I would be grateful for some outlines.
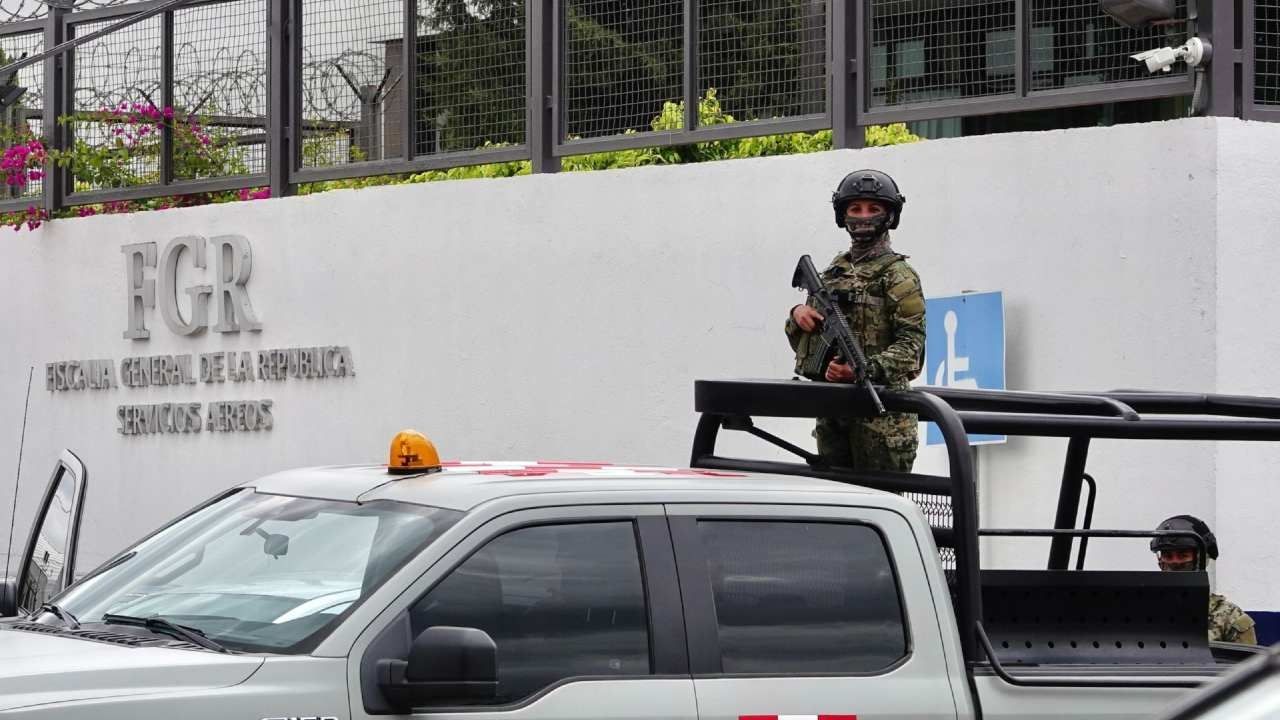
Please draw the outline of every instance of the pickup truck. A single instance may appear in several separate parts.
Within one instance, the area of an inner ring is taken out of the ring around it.
[[[694,407],[701,413],[689,469],[574,462],[442,462],[429,439],[409,431],[392,439],[387,464],[299,469],[252,480],[209,499],[73,583],[76,536],[89,478],[78,458],[65,452],[51,478],[15,586],[0,594],[0,623],[0,714],[63,720],[349,718],[740,720],[747,718],[1147,718],[1251,652],[1206,641],[1207,573],[1106,572],[1067,568],[1073,540],[1102,535],[1151,536],[1076,527],[1089,437],[1280,440],[1280,401],[1139,393],[1068,395],[935,389],[880,392],[885,406],[939,423],[951,461],[948,476],[865,472],[835,467],[757,426],[758,417],[862,416],[874,411],[860,388],[802,381],[697,381]],[[967,432],[1070,436],[1057,529],[979,530]],[[1046,571],[981,570],[978,534],[1051,534],[1054,544]],[[728,458],[714,452],[721,430],[744,431],[801,457],[802,463]]]
[[[1280,716],[1280,645],[1275,645],[1266,653],[1237,666],[1224,676],[1187,696],[1158,720],[1270,720]]]

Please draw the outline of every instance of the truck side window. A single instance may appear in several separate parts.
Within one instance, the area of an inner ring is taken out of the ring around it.
[[[804,673],[864,673],[882,671],[906,655],[907,642],[897,581],[882,538],[876,531],[864,525],[818,522],[702,520],[698,524],[712,582],[723,673],[799,674]]]
[[[430,626],[456,626],[477,628],[489,633],[497,647],[498,695],[493,704],[515,703],[562,679],[581,676],[629,676],[651,674],[648,620],[634,525],[629,522],[601,522],[527,527],[498,536],[462,563],[413,606],[410,618],[414,637]]]

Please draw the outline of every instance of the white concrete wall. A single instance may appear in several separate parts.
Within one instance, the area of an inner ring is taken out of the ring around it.
[[[1270,392],[1264,364],[1254,355],[1270,304],[1251,307],[1272,266],[1244,252],[1275,253],[1276,219],[1263,195],[1218,199],[1221,191],[1275,180],[1253,147],[1280,144],[1280,128],[1201,119],[1158,124],[935,141],[909,146],[677,167],[429,184],[63,222],[0,242],[6,352],[0,354],[0,471],[13,477],[28,367],[35,367],[18,506],[18,545],[57,450],[65,446],[80,452],[92,474],[83,545],[90,566],[177,512],[233,483],[288,466],[382,460],[392,432],[409,425],[431,434],[446,457],[574,459],[686,464],[694,421],[691,390],[694,377],[785,377],[792,361],[780,328],[786,311],[799,298],[788,282],[799,253],[825,261],[848,241],[831,221],[829,190],[846,171],[863,166],[882,167],[899,179],[909,200],[894,245],[911,256],[931,297],[971,289],[1005,291],[1010,387],[1029,389],[1155,388]],[[1103,485],[1095,526],[1147,528],[1169,514],[1195,511],[1217,526],[1232,559],[1269,537],[1277,501],[1260,468],[1204,445],[1098,443],[1089,465]],[[258,334],[175,337],[152,312],[150,341],[122,340],[126,316],[123,244],[191,234],[245,234],[255,250],[250,295],[265,328]],[[357,378],[50,394],[43,389],[43,364],[58,360],[272,348],[348,344],[355,355]],[[981,450],[983,524],[990,526],[1048,526],[1052,521],[1065,441],[1017,440]],[[115,407],[122,403],[274,399],[276,427],[268,434],[123,437],[116,433]],[[1094,543],[1093,567],[1148,567],[1152,561],[1142,542]],[[1218,581],[1257,607],[1280,608],[1280,588],[1249,585],[1225,557]],[[995,564],[1042,566],[1044,544],[1009,540],[986,549]],[[941,471],[945,462],[929,451],[917,468]],[[794,439],[808,439],[804,423],[780,426]],[[0,481],[0,509],[10,507],[12,485]],[[1270,510],[1241,498],[1269,491]],[[1234,480],[1214,483],[1228,469]]]
[[[1004,290],[1006,309],[1008,387],[1017,389],[1078,390],[1124,387],[1191,389],[1207,387],[1214,379],[1214,353],[1205,340],[1214,333],[1213,243],[1188,241],[1212,236],[1215,150],[1213,120],[1191,121],[942,141],[910,148],[932,154],[925,173],[905,179],[910,216],[899,245],[914,256],[929,295],[949,295],[965,290]],[[1144,443],[1094,442],[1089,467],[1102,484],[1094,527],[1152,527],[1169,514],[1213,506],[1212,486],[1198,481],[1212,473],[1212,454],[1186,443]],[[1066,440],[1012,438],[1009,445],[980,448],[982,523],[990,527],[1052,527]],[[1002,539],[986,543],[987,562],[998,565],[1043,567],[1048,542]],[[1152,558],[1140,541],[1093,541],[1091,550],[1096,567],[1146,567]],[[1162,478],[1180,491],[1155,491],[1154,483]]]
[[[1280,229],[1277,218],[1280,202],[1280,134],[1268,124],[1235,122],[1219,125],[1219,195],[1217,207],[1218,306],[1217,310],[1218,386],[1227,392],[1280,395],[1280,337],[1275,320],[1280,301],[1280,290],[1275,279],[1280,263]],[[1215,493],[1216,521],[1213,527],[1222,547],[1218,571],[1219,580],[1239,605],[1280,611],[1280,541],[1276,533],[1280,510],[1280,448],[1260,447],[1235,442],[1218,447]]]

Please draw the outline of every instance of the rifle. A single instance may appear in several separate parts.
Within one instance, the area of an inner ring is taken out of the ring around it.
[[[808,354],[801,368],[801,374],[813,380],[823,379],[828,362],[838,356],[848,359],[879,414],[885,414],[885,409],[868,376],[868,364],[864,353],[831,291],[823,283],[808,254],[801,256],[792,279],[793,287],[805,290],[824,319],[819,337],[819,351]]]

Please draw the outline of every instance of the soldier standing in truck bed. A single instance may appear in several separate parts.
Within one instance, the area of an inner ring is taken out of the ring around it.
[[[847,232],[852,241],[849,249],[839,254],[822,274],[823,283],[834,292],[868,360],[868,373],[872,383],[894,389],[904,389],[922,370],[925,342],[925,303],[919,276],[903,256],[891,248],[889,231],[898,227],[905,199],[892,177],[877,170],[858,170],[846,176],[831,197],[837,225]],[[819,454],[830,464],[864,470],[911,471],[918,445],[917,418],[915,414],[887,413],[879,417],[864,419],[819,418],[814,433]],[[818,344],[814,330],[820,330],[823,317],[813,306],[803,304],[792,307],[785,329],[799,366]],[[837,358],[827,365],[825,381],[854,383],[859,380],[846,359]]]

